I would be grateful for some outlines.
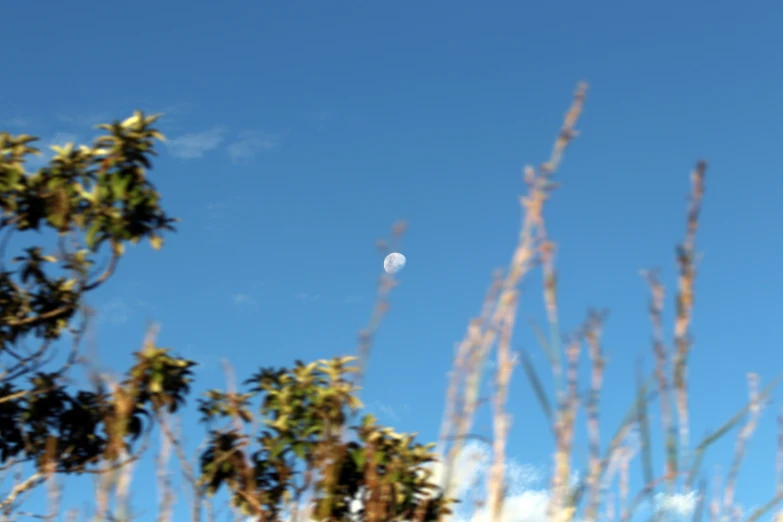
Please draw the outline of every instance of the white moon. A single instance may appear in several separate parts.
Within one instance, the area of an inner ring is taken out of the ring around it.
[[[384,263],[384,269],[387,273],[391,274],[395,274],[400,271],[405,267],[406,263],[406,259],[404,255],[395,252],[390,254],[385,258]]]

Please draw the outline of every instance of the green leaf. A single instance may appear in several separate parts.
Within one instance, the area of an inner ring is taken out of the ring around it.
[[[540,405],[547,418],[549,426],[553,426],[553,414],[551,405],[537,372],[532,364],[526,351],[522,350],[521,353],[521,357],[523,368],[533,388]]]
[[[652,487],[654,478],[652,463],[649,422],[647,407],[646,386],[642,380],[641,373],[637,377],[637,406],[639,427],[641,438],[644,487]]]
[[[294,453],[298,458],[303,459],[305,458],[306,452],[308,446],[306,443],[300,442],[295,444],[294,444],[292,448]]]
[[[127,188],[130,182],[130,178],[126,176],[116,175],[110,176],[110,185],[115,197],[120,200],[124,200],[126,196],[127,192]]]
[[[101,223],[98,221],[94,221],[90,226],[88,230],[85,235],[85,244],[90,250],[94,250],[96,246],[96,237],[101,228]]]
[[[769,512],[778,504],[783,500],[783,492],[776,494],[770,501],[765,504],[754,511],[751,514],[744,522],[755,522],[763,516]]]
[[[708,448],[723,437],[733,428],[740,423],[750,409],[751,404],[748,403],[719,428],[712,433],[706,436],[697,446],[694,451],[694,458],[686,484],[690,487],[693,483],[701,465],[705,453]],[[762,403],[767,399],[774,388],[778,386],[783,379],[783,375],[778,375],[759,392],[759,401]]]
[[[365,465],[366,457],[364,452],[362,449],[358,449],[351,452],[351,457],[355,464],[358,470],[363,470]]]

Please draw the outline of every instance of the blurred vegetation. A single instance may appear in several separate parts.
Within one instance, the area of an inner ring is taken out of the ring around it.
[[[105,133],[90,146],[53,147],[56,155],[33,173],[25,165],[37,151],[34,136],[0,134],[0,473],[14,478],[0,483],[0,520],[60,517],[60,480],[80,475],[97,476],[94,520],[135,519],[129,498],[133,464],[149,452],[151,433],[160,434],[156,464],[159,494],[155,520],[171,520],[177,495],[167,470],[170,457],[175,454],[189,498],[191,520],[214,519],[213,501],[226,498],[235,519],[281,520],[427,522],[447,519],[456,507],[454,475],[458,473],[477,410],[487,404],[492,415],[491,463],[483,493],[473,484],[473,520],[549,520],[559,522],[632,519],[645,501],[654,520],[667,519],[666,500],[689,495],[694,499],[693,520],[758,520],[774,511],[783,499],[783,417],[777,452],[779,481],[769,502],[746,514],[735,498],[737,479],[746,448],[777,379],[761,389],[757,375],[749,375],[749,404],[696,444],[691,446],[688,372],[697,260],[696,240],[707,166],[699,161],[693,172],[683,240],[676,249],[677,280],[672,338],[663,334],[664,288],[653,271],[642,274],[649,288],[654,368],[649,376],[640,372],[625,419],[613,432],[601,426],[601,394],[606,366],[601,342],[605,313],[590,311],[583,325],[569,336],[560,331],[555,242],[547,233],[544,210],[559,184],[554,180],[565,150],[575,137],[588,88],[580,83],[547,162],[525,169],[521,230],[507,270],[497,272],[478,316],[470,322],[454,359],[439,446],[417,442],[415,434],[397,433],[364,413],[358,394],[375,335],[388,308],[395,276],[382,274],[371,319],[358,338],[357,355],[259,370],[236,389],[229,369],[227,387],[190,398],[196,363],[156,344],[154,327],[122,376],[113,378],[81,356],[81,346],[94,315],[87,304],[88,294],[111,280],[129,244],[145,240],[158,250],[177,222],[162,209],[160,195],[148,178],[156,140],[164,138],[153,126],[157,117],[137,112],[124,121],[97,127]],[[506,447],[512,418],[506,407],[512,371],[521,366],[545,415],[554,441],[547,513],[517,513],[507,503]],[[542,295],[549,329],[532,324],[550,367],[553,387],[550,391],[527,353],[511,350],[522,281],[537,268],[543,271]],[[701,468],[707,450],[738,427],[733,458],[723,485],[713,485],[708,503],[708,480]],[[176,426],[177,417],[197,414],[205,427],[205,440],[191,459]],[[21,511],[27,493],[45,485],[49,504],[45,514]],[[582,409],[589,450],[585,462],[575,462],[575,438]],[[662,452],[653,452],[650,405],[659,402]],[[630,491],[629,468],[638,455],[643,486],[634,494]],[[478,395],[492,356],[492,397]],[[387,251],[405,233],[404,223],[393,226],[391,242],[378,245]],[[579,382],[581,358],[587,357],[589,383]],[[76,367],[87,368],[87,383],[74,377]],[[655,472],[654,459],[663,455],[663,471]],[[72,348],[62,355],[55,348],[69,342]],[[18,246],[20,235],[34,246]]]
[[[137,112],[127,120],[97,127],[105,132],[90,146],[53,147],[55,156],[35,173],[25,170],[26,159],[39,153],[33,136],[0,134],[1,262],[14,235],[51,230],[57,238],[51,253],[42,245],[22,249],[9,266],[0,264],[0,465],[3,471],[29,469],[29,477],[16,481],[0,500],[3,518],[13,519],[24,494],[53,477],[88,473],[109,474],[128,467],[144,454],[150,434],[157,425],[182,452],[167,419],[189,406],[196,407],[209,430],[192,486],[200,500],[227,489],[233,506],[246,515],[254,515],[269,521],[280,520],[307,498],[313,507],[310,517],[328,521],[350,520],[358,516],[371,520],[435,520],[449,511],[449,503],[431,480],[432,446],[418,443],[413,435],[399,434],[366,415],[351,424],[361,409],[356,386],[348,377],[358,371],[349,357],[305,364],[299,361],[291,368],[264,368],[245,382],[245,393],[211,390],[197,400],[189,396],[197,362],[178,357],[169,349],[158,347],[151,335],[122,379],[113,379],[90,367],[91,382],[82,387],[73,384],[72,369],[87,364],[78,350],[93,314],[85,302],[90,292],[109,282],[125,252],[125,245],[146,239],[154,249],[161,249],[165,235],[174,230],[175,221],[162,208],[160,195],[148,178],[155,142],[164,138],[153,126],[157,117]],[[106,495],[97,495],[96,519],[112,520],[129,516],[125,505],[111,509]],[[58,361],[53,344],[71,339],[72,348],[63,361]],[[196,516],[201,508],[201,500],[196,501]]]

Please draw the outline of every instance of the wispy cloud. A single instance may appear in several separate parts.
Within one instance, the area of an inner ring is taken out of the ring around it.
[[[166,144],[171,154],[175,157],[183,159],[194,159],[203,157],[206,152],[216,149],[224,140],[225,130],[220,127],[215,127],[215,128],[199,132],[185,134],[175,138],[169,138]]]
[[[255,305],[256,303],[255,299],[247,293],[237,293],[232,295],[232,299],[235,305],[240,306],[248,306]]]
[[[305,292],[300,292],[295,294],[294,294],[293,298],[298,301],[306,303],[313,303],[322,300],[323,296],[320,294],[313,294]]]
[[[0,120],[0,128],[4,129],[9,128],[17,129],[29,127],[31,124],[30,120],[24,118],[18,117],[13,117]]]
[[[397,414],[396,410],[387,404],[377,400],[372,403],[369,409],[372,411],[374,410],[386,417],[393,422],[399,422],[401,417]]]
[[[124,299],[117,297],[111,299],[98,309],[98,317],[100,322],[105,322],[114,325],[120,325],[128,322],[135,314],[134,310]]]
[[[159,314],[159,310],[154,304],[138,299],[128,299],[121,297],[113,297],[101,305],[97,309],[97,317],[98,323],[114,325],[121,325],[136,319],[154,321]]]
[[[153,114],[162,114],[161,119],[156,122],[156,126],[160,129],[168,139],[170,133],[182,133],[187,132],[188,128],[184,121],[184,117],[193,112],[194,108],[194,104],[187,102],[181,102],[162,106],[153,104],[144,104],[152,108],[144,113]]]
[[[86,112],[72,112],[57,114],[56,119],[63,123],[79,127],[93,127],[96,125],[110,122],[112,119],[107,112],[88,111]]]
[[[268,134],[261,134],[254,132],[246,132],[240,134],[237,140],[227,146],[227,153],[232,161],[236,163],[249,163],[260,153],[274,149],[279,146],[279,140],[276,135]]]
[[[204,216],[205,214],[208,229],[215,229],[215,223],[223,219],[225,215],[225,210],[229,208],[228,201],[223,200],[208,203],[204,208]]]
[[[322,110],[316,111],[309,112],[305,114],[305,118],[313,124],[317,129],[321,130],[325,128],[330,121],[334,119],[336,115],[334,111],[328,110]]]
[[[186,102],[182,102],[180,103],[172,104],[164,107],[160,110],[154,113],[162,113],[166,116],[180,116],[185,115],[189,113],[193,110],[193,104]]]
[[[242,208],[242,198],[235,196],[234,197],[212,201],[204,206],[202,215],[204,228],[210,232],[218,232],[222,231],[231,224],[232,220],[237,218],[239,214],[237,210]],[[213,238],[218,238],[223,236],[213,236]]]

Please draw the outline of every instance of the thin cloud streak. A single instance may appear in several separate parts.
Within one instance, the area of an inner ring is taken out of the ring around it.
[[[67,113],[57,114],[56,119],[63,123],[79,127],[93,127],[96,125],[110,122],[110,117],[108,113],[104,112],[71,112]]]
[[[13,128],[17,129],[29,127],[32,123],[27,119],[19,117],[11,117],[13,118],[4,119],[0,120],[0,129],[7,128]]]
[[[232,296],[232,299],[235,305],[240,306],[251,306],[257,304],[254,298],[248,294],[244,293],[237,293]]]
[[[178,137],[169,139],[166,144],[172,156],[182,159],[195,159],[203,157],[205,153],[214,150],[224,141],[225,131],[223,128],[217,127],[212,129],[199,132],[185,134]]]
[[[312,303],[320,301],[324,297],[320,294],[313,294],[305,292],[298,292],[300,293],[294,294],[293,298],[298,301],[306,303]]]
[[[237,163],[250,163],[258,154],[278,148],[279,144],[278,138],[274,135],[260,135],[254,132],[241,133],[238,140],[232,143],[227,146],[227,153],[232,162]]]

